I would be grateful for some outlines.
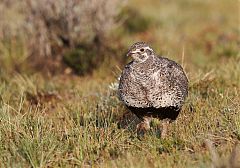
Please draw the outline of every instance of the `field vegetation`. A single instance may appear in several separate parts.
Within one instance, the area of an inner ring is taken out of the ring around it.
[[[41,1],[33,0],[20,1],[14,0],[0,0],[0,167],[129,167],[174,167],[178,168],[207,167],[240,167],[240,57],[239,0],[213,0],[209,1],[191,0],[163,0],[157,1],[131,0],[127,1],[109,0],[90,0],[91,2],[84,0],[63,1],[45,0]],[[138,119],[125,108],[118,98],[116,89],[119,76],[124,65],[128,61],[124,55],[130,45],[137,41],[144,41],[149,43],[159,55],[163,55],[176,61],[184,67],[190,82],[188,98],[180,115],[176,121],[172,123],[166,139],[161,139],[157,127],[158,121],[153,121],[151,131],[141,140],[136,135],[136,126]]]

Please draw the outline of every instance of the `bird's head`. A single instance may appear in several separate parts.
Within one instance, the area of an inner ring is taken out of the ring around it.
[[[130,47],[128,51],[127,56],[131,56],[132,57],[134,61],[139,62],[143,62],[147,60],[149,56],[151,56],[153,54],[153,50],[149,45],[144,42],[138,42],[136,43],[135,43]]]

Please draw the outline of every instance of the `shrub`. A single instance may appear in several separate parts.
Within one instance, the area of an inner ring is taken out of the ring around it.
[[[97,66],[96,57],[97,57],[97,53],[93,50],[85,48],[78,48],[73,50],[72,50],[68,52],[64,55],[63,60],[68,66],[72,68],[75,72],[76,73],[80,75],[83,75],[92,71],[93,68],[91,67],[95,67]]]
[[[10,32],[9,34],[18,36],[22,34],[27,38],[26,43],[28,50],[29,60],[33,66],[43,69],[43,66],[54,69],[59,68],[64,53],[68,50],[74,49],[78,44],[85,44],[94,45],[100,48],[105,45],[105,42],[108,37],[110,32],[117,26],[117,22],[116,17],[119,13],[124,2],[120,0],[70,0],[72,1],[64,0],[59,1],[51,0],[29,0],[23,1],[12,0],[8,1],[2,1],[0,3],[7,12],[13,10],[17,12],[13,16],[17,14],[22,16],[20,23],[16,26],[18,30],[14,33]],[[5,31],[8,30],[9,25],[14,24],[15,18],[11,21],[6,23],[7,26],[0,25],[0,38],[4,38]]]
[[[144,16],[138,11],[137,10],[132,8],[126,7],[121,13],[120,17],[125,18],[124,26],[127,31],[131,33],[137,33],[146,31],[152,24],[152,19],[148,17]]]

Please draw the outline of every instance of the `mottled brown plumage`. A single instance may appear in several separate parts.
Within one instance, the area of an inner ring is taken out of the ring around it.
[[[163,120],[171,121],[176,119],[188,94],[188,81],[183,69],[180,65],[173,61],[163,57],[158,57],[150,47],[146,43],[142,42],[139,42],[132,45],[129,50],[127,55],[132,57],[133,61],[126,65],[121,75],[119,86],[119,92],[120,98],[129,109],[140,118],[143,122],[139,124],[138,129],[141,130],[145,130],[145,128],[149,128],[149,123],[151,118],[154,117]],[[162,132],[166,132],[164,129]]]

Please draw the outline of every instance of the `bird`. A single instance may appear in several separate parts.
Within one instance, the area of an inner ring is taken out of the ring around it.
[[[150,124],[153,118],[156,118],[161,121],[161,138],[166,138],[168,132],[168,128],[169,124],[176,120],[179,114],[188,95],[188,79],[181,65],[180,65],[174,61],[162,56],[158,56],[155,52],[147,43],[143,42],[136,42],[128,49],[127,57],[132,57],[132,61],[127,64],[124,68],[121,74],[118,88],[118,92],[120,99],[126,107],[140,119],[140,121],[136,128],[137,128],[137,135],[144,135],[150,128]]]

